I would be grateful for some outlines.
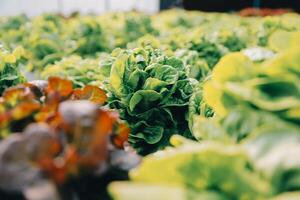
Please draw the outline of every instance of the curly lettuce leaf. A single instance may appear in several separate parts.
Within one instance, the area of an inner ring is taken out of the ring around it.
[[[191,137],[188,128],[188,123],[186,117],[188,109],[188,105],[189,99],[193,91],[193,87],[191,82],[185,74],[185,68],[183,63],[179,58],[165,56],[160,50],[155,50],[148,48],[139,48],[131,50],[115,50],[112,54],[113,59],[109,59],[112,61],[110,75],[107,81],[106,87],[112,93],[109,103],[110,107],[119,110],[122,119],[126,120],[129,124],[132,130],[129,140],[131,144],[139,153],[144,154],[151,153],[168,145],[170,136],[174,134],[182,134]]]

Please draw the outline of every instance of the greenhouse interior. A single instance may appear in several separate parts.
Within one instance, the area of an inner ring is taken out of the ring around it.
[[[0,0],[0,200],[300,200],[300,2],[295,0],[88,0]]]

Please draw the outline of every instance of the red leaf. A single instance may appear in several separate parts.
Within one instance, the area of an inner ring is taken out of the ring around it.
[[[20,102],[25,101],[30,101],[35,100],[35,97],[28,87],[25,87],[21,85],[15,87],[13,87],[6,90],[5,91],[3,94],[4,103],[12,107],[16,105]]]
[[[107,97],[104,91],[98,87],[89,85],[85,86],[82,91],[78,89],[74,90],[73,94],[75,99],[82,100],[88,100],[94,103],[99,104],[101,105],[105,103],[107,99]]]
[[[49,94],[55,93],[60,94],[58,95],[65,98],[68,97],[73,91],[73,85],[71,81],[67,80],[57,77],[50,77],[48,80],[48,86],[46,90],[48,95]]]
[[[112,138],[112,141],[114,145],[118,148],[122,149],[124,147],[124,143],[128,140],[129,132],[130,134],[130,129],[127,125],[122,123],[123,124],[119,124],[115,133]]]
[[[15,107],[11,110],[11,114],[14,120],[19,120],[24,118],[30,115],[34,112],[38,110],[41,106],[38,102],[28,102],[24,101],[26,102],[22,102]]]

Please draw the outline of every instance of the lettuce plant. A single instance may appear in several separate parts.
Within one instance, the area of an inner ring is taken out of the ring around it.
[[[151,48],[139,48],[131,50],[115,50],[112,54],[112,58],[110,58],[111,68],[107,88],[111,94],[109,102],[110,107],[119,110],[121,118],[128,122],[132,131],[129,137],[130,144],[141,154],[147,154],[163,148],[168,145],[170,136],[174,134],[181,134],[188,137],[192,136],[188,130],[188,123],[186,117],[188,109],[188,102],[193,90],[192,85],[185,72],[185,68],[182,61],[174,57],[167,57],[159,50],[155,50]]]
[[[175,137],[170,139],[175,143],[181,143],[179,147],[170,149],[145,157],[141,165],[130,172],[131,182],[120,182],[111,184],[109,188],[114,198],[118,200],[132,199],[131,191],[140,191],[135,193],[138,197],[136,199],[140,198],[154,186],[158,187],[151,193],[160,200],[169,199],[173,199],[173,194],[167,191],[172,189],[177,194],[175,199],[186,200],[206,199],[219,200],[234,200],[267,199],[271,192],[270,184],[255,171],[249,167],[249,163],[247,158],[247,154],[241,146],[205,141],[199,144],[180,139]]]
[[[22,82],[24,81],[24,78],[21,74],[20,69],[20,62],[23,56],[24,52],[23,48],[17,48],[11,53],[5,50],[0,48],[0,95],[7,88]]]
[[[107,99],[104,91],[95,86],[88,85],[81,89],[73,89],[71,81],[55,77],[50,77],[47,82],[42,80],[24,83],[8,89],[2,94],[0,105],[0,199],[35,199],[36,195],[26,191],[35,190],[42,198],[59,199],[92,199],[96,196],[105,199],[109,199],[106,189],[106,185],[113,180],[123,180],[128,178],[127,171],[139,163],[139,157],[132,152],[124,152],[124,146],[130,130],[127,125],[120,120],[117,114],[101,106]],[[13,198],[18,196],[25,198]]]
[[[297,155],[300,153],[299,142],[299,131],[295,129],[284,129],[271,128],[267,129],[261,129],[258,134],[252,135],[242,144],[227,143],[224,141],[203,141],[200,143],[193,142],[178,136],[173,136],[170,141],[176,148],[171,148],[145,157],[140,166],[134,169],[130,172],[130,182],[118,182],[112,183],[108,188],[115,200],[138,199],[142,198],[146,194],[151,194],[151,197],[161,200],[166,199],[193,200],[199,199],[220,200],[248,200],[252,199],[263,200],[286,200],[299,199],[300,195],[299,190],[299,174],[300,161]]]
[[[85,85],[89,85],[91,84],[96,85],[100,85],[101,80],[103,80],[102,76],[100,72],[99,61],[99,59],[95,59],[89,58],[83,59],[82,57],[75,55],[71,55],[73,56],[64,57],[63,59],[45,67],[41,74],[42,78],[47,79],[48,77],[55,76],[64,77],[70,79],[68,80],[72,80],[73,84],[77,87],[84,87]]]
[[[238,141],[246,137],[251,134],[257,134],[260,128],[266,129],[271,128],[294,128],[299,130],[299,116],[300,100],[299,96],[300,92],[299,87],[299,58],[300,52],[299,48],[291,48],[260,64],[256,64],[241,53],[237,53],[229,54],[221,59],[221,60],[214,68],[211,79],[204,84],[203,89],[203,96],[204,100],[214,111],[216,116],[212,119],[208,121],[200,118],[195,122],[194,133],[197,138],[210,138],[219,131],[219,135],[228,135]]]

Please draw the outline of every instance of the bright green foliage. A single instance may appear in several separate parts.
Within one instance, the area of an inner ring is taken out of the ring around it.
[[[194,51],[182,49],[175,52],[175,55],[183,61],[185,65],[187,75],[189,76],[187,77],[193,78],[197,80],[201,80],[205,79],[207,75],[211,72],[211,70],[206,61],[204,60],[206,59],[200,59],[197,51]]]
[[[7,88],[18,84],[24,81],[25,80],[23,76],[20,71],[20,67],[22,59],[24,55],[24,49],[20,48],[17,48],[11,53],[2,48],[0,48],[0,95]]]
[[[111,184],[110,189],[114,199],[129,200],[141,199],[208,200],[290,200],[299,199],[300,172],[299,149],[300,133],[300,16],[292,13],[280,16],[260,17],[241,17],[236,14],[191,12],[181,10],[169,10],[151,16],[135,12],[123,13],[109,13],[99,16],[73,14],[70,18],[48,13],[31,19],[24,16],[0,17],[0,41],[5,48],[13,50],[18,46],[23,46],[24,50],[18,48],[12,53],[0,49],[0,93],[7,87],[22,82],[23,77],[19,74],[22,62],[39,77],[45,79],[51,76],[60,76],[72,80],[76,88],[92,84],[104,88],[108,94],[107,108],[117,110],[121,118],[127,122],[131,129],[128,142],[138,153],[144,155],[164,149],[156,154],[146,156],[140,167],[131,173],[132,182]],[[182,139],[171,138],[175,134],[198,140],[194,143]],[[13,114],[9,112],[0,118],[3,122]],[[94,99],[92,87],[88,86],[87,92]],[[77,88],[70,96],[75,97],[81,94]],[[64,83],[59,87],[63,89],[68,85]],[[17,109],[17,114],[25,114]],[[168,146],[181,146],[174,149]],[[31,108],[22,104],[25,109]]]
[[[153,21],[150,16],[141,13],[131,12],[129,13],[109,13],[105,15],[99,17],[98,21],[100,22],[107,36],[111,41],[114,47],[122,47],[122,48],[126,47],[128,43],[133,42],[137,40],[147,34],[151,35],[156,36],[160,33],[153,25]]]
[[[175,149],[174,148],[146,157],[141,165],[136,169],[131,172],[131,176],[133,183],[137,183],[144,184],[144,187],[140,188],[140,195],[136,194],[141,198],[144,190],[147,191],[147,183],[149,188],[152,184],[168,186],[170,187],[175,186],[181,188],[181,196],[180,200],[195,199],[200,199],[202,193],[205,192],[212,195],[213,199],[243,200],[260,199],[265,199],[271,195],[272,191],[268,182],[259,176],[259,174],[251,169],[248,162],[247,155],[243,148],[233,145],[227,145],[219,143],[209,142],[204,142],[200,144],[185,141],[183,145]],[[111,190],[113,194],[119,194],[121,185],[112,185]],[[131,194],[127,191],[121,190],[122,195],[116,196],[118,200],[126,199],[126,195]],[[192,192],[199,195],[188,196]],[[159,188],[167,192],[164,187]],[[126,186],[124,182],[122,187]],[[180,191],[178,189],[174,191]]]
[[[226,49],[225,49],[221,46],[212,42],[203,39],[199,41],[192,42],[190,47],[189,49],[199,52],[198,53],[199,58],[204,59],[207,63],[210,68],[214,67],[214,66],[219,60],[226,52]]]
[[[49,77],[54,76],[58,76],[66,78],[73,81],[73,84],[77,87],[82,87],[86,85],[100,85],[102,80],[104,79],[101,74],[102,71],[99,65],[99,60],[97,59],[83,59],[79,56],[73,55],[75,56],[66,57],[60,61],[55,63],[56,64],[46,66],[41,75],[45,80]]]
[[[188,102],[193,90],[192,85],[185,73],[185,67],[181,60],[174,57],[167,57],[161,51],[150,48],[139,48],[131,50],[115,50],[112,54],[110,61],[113,60],[107,89],[111,92],[111,97],[109,101],[109,106],[116,109],[120,112],[121,118],[128,122],[132,130],[129,139],[130,144],[141,154],[146,154],[163,148],[168,145],[170,136],[174,134],[181,134],[190,137],[187,124],[188,124],[186,117],[188,108]]]
[[[105,33],[102,26],[97,18],[87,17],[81,17],[74,21],[75,24],[71,34],[70,37],[71,40],[76,41],[76,45],[74,49],[73,48],[74,53],[78,54],[82,56],[93,56],[97,53],[101,52],[105,52],[112,48],[108,38]]]
[[[198,119],[199,117],[200,116],[206,119],[206,118],[213,117],[214,113],[211,107],[206,104],[203,98],[203,89],[202,84],[198,84],[198,85],[194,87],[194,91],[190,99],[189,104],[188,118],[189,126],[190,130],[193,132],[194,123],[197,117]]]
[[[210,135],[214,129],[209,130],[204,127],[211,123],[216,125],[213,127],[220,125],[219,130],[225,134],[228,134],[236,140],[242,139],[256,130],[261,127],[297,127],[299,131],[299,123],[300,117],[299,113],[300,103],[300,96],[299,59],[300,51],[296,48],[292,48],[261,64],[255,65],[240,53],[227,55],[218,64],[213,71],[211,80],[204,84],[204,98],[206,103],[212,107],[215,112],[217,117],[206,122],[205,126],[198,125],[195,129],[195,134],[198,139],[205,135]],[[203,120],[199,119],[200,125]]]
[[[209,199],[248,200],[248,199],[265,200],[269,199],[276,200],[296,200],[299,196],[299,192],[288,192],[291,191],[299,191],[299,185],[300,163],[297,155],[300,153],[299,144],[299,130],[283,128],[279,129],[269,128],[259,130],[256,135],[252,135],[242,144],[228,144],[224,141],[217,142],[207,141],[200,143],[192,142],[177,136],[171,138],[172,144],[178,147],[168,149],[149,156],[145,157],[141,165],[130,173],[132,182],[115,183],[110,186],[110,190],[113,196],[117,200],[126,200],[132,197],[134,189],[139,189],[135,194],[136,199],[141,198],[146,193],[153,192],[153,196],[157,196],[162,195],[162,197],[169,198],[176,194],[178,200],[200,199],[205,197]],[[201,196],[205,193],[212,196]],[[172,188],[175,194],[169,192]]]

